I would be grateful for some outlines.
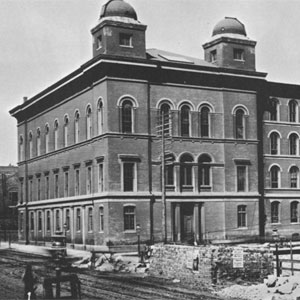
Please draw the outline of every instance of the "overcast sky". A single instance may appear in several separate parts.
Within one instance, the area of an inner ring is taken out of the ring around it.
[[[8,111],[17,105],[21,104],[24,96],[31,97],[77,68],[88,60],[92,58],[92,41],[90,30],[96,24],[100,14],[101,7],[107,0],[0,0],[0,99],[1,103],[0,118],[0,137],[1,141],[0,152],[0,165],[17,164],[17,135],[16,120],[9,115]],[[147,25],[146,38],[147,48],[156,48],[199,58],[203,58],[202,44],[210,39],[214,25],[226,16],[238,18],[245,26],[248,37],[257,41],[256,52],[256,65],[257,71],[268,72],[267,80],[300,84],[300,28],[299,24],[300,10],[300,1],[296,0],[185,0],[127,0],[136,10],[139,21]]]

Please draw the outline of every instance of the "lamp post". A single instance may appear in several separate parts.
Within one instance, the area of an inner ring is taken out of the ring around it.
[[[68,225],[69,224],[65,223],[63,224],[64,232],[64,238],[65,242],[64,245],[65,243],[65,247],[67,250],[67,234],[66,233]],[[67,255],[67,251],[66,249],[65,252],[66,256]]]
[[[279,259],[278,246],[279,236],[278,231],[275,227],[275,229],[273,229],[272,237],[274,242],[275,242],[275,247],[276,263],[276,274],[278,278],[280,275],[280,270]]]
[[[139,224],[137,224],[136,227],[136,231],[138,239],[138,256],[140,259],[140,234],[141,228]]]

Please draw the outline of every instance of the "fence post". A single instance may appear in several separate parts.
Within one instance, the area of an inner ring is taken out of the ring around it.
[[[294,270],[293,255],[293,247],[291,239],[290,241],[290,249],[291,263],[291,272],[293,276],[294,274]]]

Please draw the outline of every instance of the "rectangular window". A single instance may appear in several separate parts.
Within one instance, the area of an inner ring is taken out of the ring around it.
[[[65,215],[65,219],[66,229],[67,231],[70,230],[70,210],[68,209],[66,209]]]
[[[33,231],[34,231],[34,212],[31,212],[30,217],[30,230]]]
[[[23,231],[24,227],[24,216],[23,212],[20,212],[19,219],[19,225],[20,231]]]
[[[211,62],[215,62],[217,59],[217,50],[212,50],[210,53],[210,60]]]
[[[32,178],[29,182],[29,201],[33,201],[33,181]]]
[[[54,179],[54,194],[55,198],[58,198],[59,196],[59,178],[58,174],[55,174]]]
[[[12,205],[17,205],[18,201],[18,193],[16,192],[9,192],[9,200]]]
[[[37,200],[41,200],[41,180],[39,177],[37,180]]]
[[[75,196],[79,195],[80,191],[80,171],[81,170],[77,169],[75,171]]]
[[[79,231],[81,230],[81,210],[79,207],[76,211],[76,230]]]
[[[51,227],[51,224],[50,211],[47,211],[46,214],[46,230],[49,231],[50,231]]]
[[[120,33],[119,38],[119,42],[120,46],[132,47],[132,36],[130,34]]]
[[[67,197],[69,196],[69,174],[70,173],[66,172],[64,174],[64,196]]]
[[[238,192],[242,192],[246,191],[246,166],[237,166],[237,190]]]
[[[99,207],[99,231],[102,232],[104,231],[104,207],[100,206],[102,207]]]
[[[49,180],[49,176],[46,176],[45,179],[45,199],[50,199],[50,189]]]
[[[90,166],[88,166],[86,170],[87,174],[86,172],[86,190],[87,194],[91,194],[92,192],[92,167]]]
[[[103,163],[99,163],[101,164],[98,164],[98,192],[103,192]]]
[[[42,213],[40,210],[38,213],[38,230],[41,231],[42,229]]]
[[[20,204],[24,203],[23,202],[24,196],[23,197],[24,193],[24,184],[23,180],[20,180]]]
[[[93,231],[93,209],[94,208],[90,207],[88,209],[88,231]]]
[[[134,191],[134,163],[128,163],[128,162],[123,164],[123,185],[124,191]]]
[[[97,37],[96,40],[96,48],[98,49],[102,48],[102,36],[101,35]]]
[[[242,49],[234,49],[234,54],[233,52],[234,58],[234,60],[244,60],[244,50]]]
[[[245,205],[241,205],[239,206],[238,207],[238,212],[237,210],[238,216],[238,227],[246,227],[246,207]]]
[[[279,223],[279,202],[275,201],[277,202],[272,202],[271,205],[271,223]]]
[[[135,230],[135,207],[133,206],[128,206],[124,207],[124,230]]]
[[[60,211],[58,210],[56,210],[56,231],[61,231],[60,220]]]

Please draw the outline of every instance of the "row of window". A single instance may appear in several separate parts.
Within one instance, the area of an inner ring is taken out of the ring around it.
[[[281,154],[280,147],[281,149],[281,136],[279,132],[275,131],[274,131],[269,134],[270,144],[270,154],[273,155],[277,155]],[[289,148],[288,153],[290,155],[298,155],[300,154],[299,149],[299,134],[297,133],[290,133],[288,137]]]
[[[53,210],[53,215],[51,216],[51,210],[45,210],[44,216],[42,211],[35,212],[31,211],[29,215],[29,226],[31,231],[42,231],[44,230],[48,232],[60,232],[64,230],[68,233],[71,229],[71,210],[68,208],[64,210],[58,209]],[[98,210],[98,216],[94,215],[94,207],[87,207],[87,231],[91,232],[95,231],[104,232],[105,228],[105,223],[104,218],[105,214],[104,207],[100,206]],[[134,205],[126,205],[123,209],[123,213],[124,231],[135,230],[136,226],[136,209]],[[74,231],[80,232],[82,229],[82,215],[83,213],[82,208],[78,207],[79,208],[74,208],[74,218],[75,222],[74,226]],[[20,212],[20,231],[24,230],[24,217],[23,212]],[[95,217],[99,221],[98,225],[94,224]]]
[[[244,49],[236,48],[234,48],[233,51],[232,56],[234,60],[243,61],[245,60],[245,54]],[[217,61],[217,49],[215,49],[210,52],[210,61],[213,62]]]
[[[284,121],[293,122],[291,123],[299,122],[299,106],[296,100],[293,99],[288,102],[288,113],[287,120],[284,120]],[[281,106],[280,102],[277,98],[274,98],[270,99],[270,109],[269,120],[274,121],[283,121],[283,120],[280,120],[280,106]]]
[[[275,201],[271,202],[271,223],[279,223],[282,221],[280,217],[281,203],[278,201]],[[299,215],[299,208],[300,206],[298,201],[292,201],[290,204],[290,218],[289,216],[290,223],[298,223],[300,222]]]
[[[36,130],[35,134],[31,129],[28,134],[28,144],[29,158],[42,155],[42,138],[44,143],[43,148],[44,153],[50,152],[50,146],[54,145],[52,150],[58,150],[60,146],[59,142],[60,126],[58,118],[53,122],[53,136],[51,141],[50,126],[47,122],[42,133],[40,126]],[[134,133],[135,129],[136,109],[137,105],[135,100],[130,98],[125,98],[119,103],[120,115],[120,131],[123,133]],[[81,118],[79,110],[76,110],[74,114],[73,129],[69,116],[65,114],[62,128],[63,140],[63,146],[66,147],[70,144],[70,126],[73,131],[74,143],[78,143],[80,138]],[[179,136],[188,137],[192,135],[192,121],[191,114],[193,107],[188,103],[183,103],[179,109]],[[237,139],[246,139],[246,118],[249,114],[245,107],[240,106],[233,109],[234,137]],[[199,108],[199,133],[200,137],[211,137],[212,120],[211,116],[213,112],[213,108],[206,103]],[[87,140],[93,137],[93,123],[92,119],[93,115],[91,105],[88,105],[85,114],[85,136]],[[173,105],[164,101],[159,108],[160,115],[164,116],[163,122],[174,124],[173,119]],[[103,103],[101,99],[98,103],[96,116],[97,120],[97,135],[103,134],[103,123],[104,119],[103,110]],[[24,160],[24,138],[22,134],[19,139],[19,153],[20,161]],[[172,132],[171,125],[168,131]]]
[[[273,188],[280,188],[281,186],[281,175],[282,171],[279,165],[272,165],[269,170],[270,176],[270,187]],[[299,188],[299,168],[296,166],[291,166],[289,169],[288,174],[289,184],[289,188]]]

